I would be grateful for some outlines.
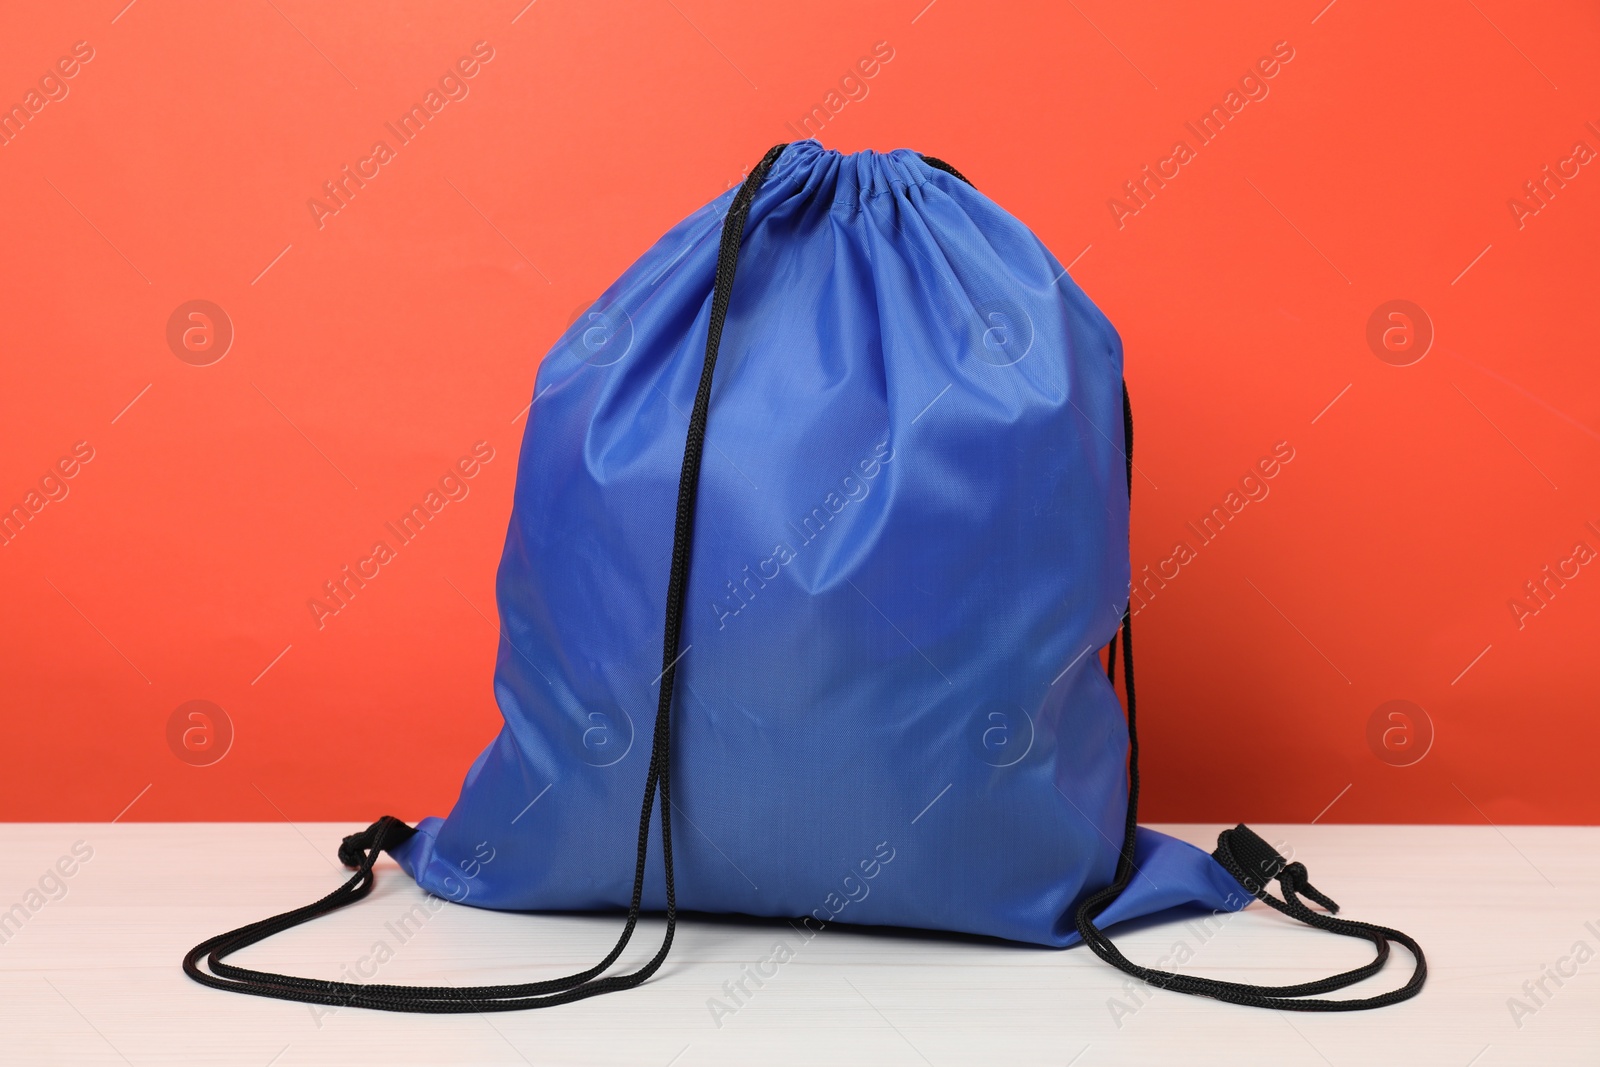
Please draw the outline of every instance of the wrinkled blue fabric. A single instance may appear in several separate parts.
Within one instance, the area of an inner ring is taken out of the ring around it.
[[[673,714],[672,797],[677,906],[689,910],[960,931],[1061,947],[1076,940],[1075,903],[1114,878],[1127,802],[1125,717],[1095,653],[1111,639],[1129,597],[1128,502],[1122,446],[1122,346],[1114,329],[1029,229],[982,194],[907,151],[843,155],[806,141],[789,146],[753,199],[714,379]],[[688,217],[629,268],[548,354],[537,375],[497,590],[503,634],[493,686],[505,727],[472,766],[451,815],[426,819],[396,858],[430,893],[498,910],[608,910],[628,907],[659,680],[666,589],[684,439],[704,356],[718,244],[731,190]],[[1234,911],[1249,899],[1209,854],[1158,832],[1139,831],[1137,878],[1100,919],[1105,925],[1183,904]],[[652,829],[645,907],[665,908],[659,825]]]

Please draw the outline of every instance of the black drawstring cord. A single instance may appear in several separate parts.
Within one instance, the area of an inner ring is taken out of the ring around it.
[[[1140,789],[1139,758],[1130,607],[1122,619],[1121,634],[1129,743],[1128,767],[1129,790],[1122,846],[1113,882],[1082,901],[1074,919],[1081,937],[1096,955],[1120,970],[1155,987],[1250,1006],[1309,1012],[1349,1011],[1378,1008],[1410,999],[1421,990],[1427,974],[1424,952],[1412,937],[1390,928],[1346,920],[1308,908],[1299,898],[1302,894],[1334,913],[1338,905],[1310,885],[1304,864],[1288,862],[1271,846],[1243,824],[1221,833],[1213,856],[1249,892],[1275,909],[1312,927],[1373,942],[1376,958],[1364,966],[1317,981],[1283,986],[1265,986],[1200,978],[1140,966],[1127,959],[1093,922],[1132,881]],[[1404,945],[1415,957],[1414,971],[1408,982],[1398,989],[1371,997],[1342,1000],[1319,999],[1319,995],[1347,987],[1381,971],[1390,954],[1390,939]],[[1123,399],[1127,482],[1131,500],[1133,465],[1133,422],[1131,404],[1124,384]],[[1268,892],[1265,885],[1276,878],[1285,894],[1281,900]],[[1114,635],[1108,676],[1114,668],[1116,639]]]
[[[972,182],[950,164],[938,158],[922,154],[921,159],[930,166],[953,176],[970,186]]]
[[[698,487],[714,370],[728,310],[743,234],[753,199],[787,145],[780,143],[769,150],[738,190],[728,210],[720,241],[704,360],[688,428],[679,484],[663,638],[663,665],[649,767],[641,810],[634,881],[626,925],[615,946],[600,963],[582,972],[540,982],[478,987],[435,987],[350,983],[293,977],[237,967],[224,962],[224,957],[285,930],[367,897],[374,884],[373,867],[380,853],[401,846],[416,830],[388,815],[361,832],[343,839],[338,858],[357,873],[344,885],[312,904],[216,936],[191,949],[184,959],[184,972],[202,984],[241,993],[309,1003],[423,1013],[456,1013],[519,1010],[552,1006],[640,985],[658,970],[670,952],[677,920],[671,832],[670,761],[670,724]],[[628,974],[600,977],[621,955],[635,931],[641,912],[651,818],[658,789],[666,901],[666,930],[659,950],[645,965]]]
[[[353,869],[362,867],[367,855],[375,850],[388,851],[400,846],[410,839],[416,832],[414,828],[391,816],[385,816],[360,833],[346,836],[343,840],[337,854],[341,863]]]

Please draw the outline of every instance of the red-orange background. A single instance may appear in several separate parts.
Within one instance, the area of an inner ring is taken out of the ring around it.
[[[0,507],[19,503],[78,441],[95,456],[0,552],[5,743],[0,748],[0,819],[345,819],[446,812],[470,760],[495,731],[493,582],[534,374],[542,354],[577,312],[668,226],[728,186],[882,41],[894,57],[820,132],[829,148],[915,148],[947,159],[1039,234],[1123,333],[1139,428],[1133,566],[1155,565],[1275,442],[1289,441],[1296,459],[1138,615],[1147,820],[1593,822],[1600,566],[1585,566],[1520,627],[1508,602],[1582,541],[1600,550],[1600,381],[1592,341],[1600,166],[1587,165],[1521,226],[1507,203],[1581,141],[1600,151],[1600,17],[1589,4],[1436,3],[982,4],[959,0],[766,6],[702,0],[316,4],[301,0],[107,2],[12,9],[0,38],[0,103],[18,102],[80,40],[95,56],[1,151]],[[479,440],[497,452],[460,500],[319,631],[306,603]],[[469,87],[320,229],[307,205],[480,40],[495,50]],[[1256,100],[1119,229],[1108,204],[1282,40],[1295,52]],[[1367,318],[1392,298],[1420,305],[1437,335],[1420,363],[1392,367],[1368,348]],[[237,336],[219,363],[193,367],[167,346],[168,316],[195,298],[224,308]],[[173,709],[198,698],[222,707],[236,734],[225,759],[193,767],[168,748]],[[1424,759],[1401,767],[1368,744],[1368,719],[1394,698],[1423,708],[1434,737]]]

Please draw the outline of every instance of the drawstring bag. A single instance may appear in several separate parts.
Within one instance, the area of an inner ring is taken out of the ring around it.
[[[553,348],[538,371],[497,588],[502,635],[493,687],[505,726],[470,768],[452,813],[411,826],[389,816],[345,840],[338,855],[357,874],[321,901],[204,941],[183,962],[191,978],[216,988],[318,1004],[419,1012],[497,1011],[549,1006],[640,985],[667,959],[679,910],[788,918],[816,931],[837,923],[929,928],[1064,948],[1081,939],[1101,958],[1153,986],[1244,1004],[1304,1011],[1379,1007],[1415,996],[1426,977],[1421,948],[1397,930],[1340,919],[1305,871],[1243,825],[1223,832],[1213,854],[1137,825],[1138,775],[1128,541],[1133,436],[1118,334],[1032,232],[943,162],[905,150],[844,155],[807,141],[772,148],[740,186],[686,218],[631,266]],[[422,987],[315,980],[254,971],[226,962],[238,949],[367,896],[384,850],[430,894],[471,906],[518,911],[623,911],[628,918],[616,945],[593,967],[560,979],[488,987]],[[1107,926],[1181,906],[1236,912],[1253,897],[1306,924],[1374,944],[1371,963],[1325,980],[1275,987],[1209,980],[1136,965],[1111,944]],[[1412,952],[1416,969],[1403,988],[1363,999],[1319,999],[1380,971],[1395,941]],[[643,912],[665,913],[665,937],[648,963],[612,974]],[[1113,689],[1119,630],[1127,715]]]

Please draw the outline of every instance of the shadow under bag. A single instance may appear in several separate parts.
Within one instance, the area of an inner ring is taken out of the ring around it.
[[[1423,952],[1405,933],[1339,918],[1305,873],[1245,826],[1223,831],[1214,854],[1137,825],[1138,766],[1127,552],[1133,437],[1118,334],[1040,241],[947,164],[909,151],[844,155],[808,141],[772,148],[741,186],[689,216],[632,265],[550,351],[538,372],[497,586],[502,635],[493,687],[505,726],[471,767],[452,813],[411,826],[389,816],[346,840],[338,855],[358,873],[321,901],[211,939],[188,953],[186,973],[215,988],[320,1004],[419,1012],[496,1011],[548,1006],[641,984],[666,960],[679,910],[801,919],[811,931],[839,922],[954,931],[1059,947],[1083,940],[1104,960],[1154,986],[1244,1004],[1307,1012],[1378,1007],[1415,996],[1426,978]],[[553,980],[475,988],[356,984],[272,975],[225,962],[238,949],[366,896],[383,850],[435,896],[494,910],[627,912],[617,946],[591,969]],[[1311,926],[1374,943],[1372,963],[1320,981],[1277,987],[1224,982],[1142,968],[1123,957],[1103,929],[1179,906],[1234,912],[1254,897]],[[1415,956],[1414,975],[1397,991],[1359,999],[1320,999],[1380,971],[1395,941]],[[653,958],[630,972],[610,974],[645,911],[666,913],[666,935]],[[1120,632],[1127,711],[1113,687]]]

